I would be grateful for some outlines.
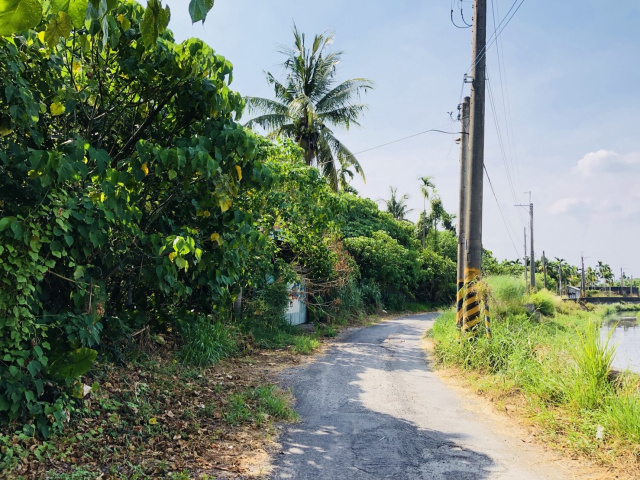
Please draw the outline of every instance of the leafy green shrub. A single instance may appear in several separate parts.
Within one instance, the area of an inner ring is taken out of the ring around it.
[[[548,316],[553,316],[556,310],[556,307],[560,300],[552,293],[547,290],[541,290],[534,293],[530,298],[536,309],[538,311],[543,315]]]
[[[187,363],[199,366],[205,366],[214,364],[223,359],[232,356],[239,350],[235,339],[235,335],[231,327],[206,316],[196,316],[180,321],[180,332],[183,342],[180,352],[180,357]]]
[[[0,103],[2,110],[0,144],[0,356],[0,423],[15,428],[25,422],[46,436],[63,425],[75,381],[50,370],[57,358],[79,348],[95,348],[109,319],[133,319],[140,311],[148,319],[167,318],[177,307],[209,313],[213,305],[228,306],[232,290],[248,260],[262,253],[262,233],[254,227],[252,211],[240,209],[240,200],[250,190],[270,186],[270,171],[262,162],[268,144],[236,123],[244,104],[241,96],[227,88],[233,66],[204,43],[193,38],[178,46],[168,30],[150,44],[141,29],[145,8],[134,2],[104,2],[105,11],[89,7],[87,21],[61,41],[57,36],[47,45],[36,30],[0,39]],[[55,9],[49,9],[38,28],[42,33]]]
[[[420,300],[438,305],[450,305],[455,299],[457,286],[456,285],[456,278],[457,272],[456,263],[449,259],[429,250],[423,250],[420,254],[420,261],[421,261],[418,285],[415,291],[416,298]]]
[[[383,303],[387,308],[396,309],[401,308],[407,295],[416,287],[420,272],[420,263],[417,251],[408,249],[403,246],[396,240],[383,231],[376,231],[369,237],[358,237],[344,239],[344,245],[357,263],[363,280],[374,281],[379,285]]]

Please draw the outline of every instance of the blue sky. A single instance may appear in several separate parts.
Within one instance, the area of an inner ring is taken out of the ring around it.
[[[535,208],[535,249],[537,258],[543,252],[578,265],[583,251],[586,265],[607,262],[618,275],[622,266],[626,274],[640,277],[640,256],[634,248],[640,239],[640,86],[640,4],[637,0],[564,2],[545,0],[526,0],[489,52],[487,62],[503,149],[500,143],[491,106],[487,106],[485,163],[499,202],[495,201],[485,178],[483,244],[500,259],[522,256],[523,228],[529,219],[526,210],[512,205],[529,202],[525,191],[532,191]],[[335,132],[354,153],[432,128],[456,131],[460,126],[448,117],[459,103],[463,76],[471,62],[471,30],[454,28],[449,16],[453,4],[457,24],[463,24],[458,11],[461,4],[467,22],[472,18],[472,3],[467,0],[407,0],[400,2],[365,0],[311,2],[307,0],[217,0],[205,24],[190,24],[186,1],[168,0],[172,14],[170,25],[178,41],[191,37],[200,37],[234,64],[233,88],[244,95],[273,97],[264,77],[264,70],[280,76],[282,58],[277,46],[291,44],[293,22],[309,36],[329,30],[336,34],[334,48],[344,52],[338,78],[367,77],[377,86],[363,97],[370,107],[361,120],[363,128]],[[458,168],[459,149],[451,136],[430,133],[358,155],[368,180],[353,182],[362,195],[375,200],[388,197],[389,185],[410,196],[411,218],[416,219],[422,206],[418,176],[432,175],[447,211],[457,212]],[[489,0],[488,32],[493,32],[492,5],[499,22],[513,4],[513,0]]]

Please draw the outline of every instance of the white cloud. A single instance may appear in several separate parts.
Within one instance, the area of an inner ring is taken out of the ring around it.
[[[564,214],[569,215],[579,216],[587,214],[591,211],[591,203],[589,199],[579,198],[563,198],[556,200],[548,209],[550,215],[560,215]]]
[[[601,150],[586,154],[583,158],[579,160],[573,171],[581,174],[586,177],[599,174],[626,174],[634,172],[640,172],[640,152],[633,152],[625,155],[621,155],[612,151]]]

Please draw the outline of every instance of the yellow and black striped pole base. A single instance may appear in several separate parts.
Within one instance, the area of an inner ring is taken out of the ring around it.
[[[467,269],[465,272],[465,278],[463,282],[458,279],[457,306],[456,325],[463,335],[470,339],[477,337],[480,329],[479,325],[481,321],[481,309],[484,307],[485,326],[487,337],[491,339],[490,318],[490,314],[488,298],[485,294],[481,301],[476,285],[480,277],[480,271],[476,269]]]

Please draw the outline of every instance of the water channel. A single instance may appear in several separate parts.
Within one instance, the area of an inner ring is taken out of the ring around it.
[[[620,312],[612,316],[605,318],[602,329],[603,338],[606,339],[607,335],[613,330],[611,334],[610,346],[616,347],[616,352],[612,367],[618,370],[623,370],[627,369],[640,374],[640,320],[637,316],[638,312],[633,312]]]

